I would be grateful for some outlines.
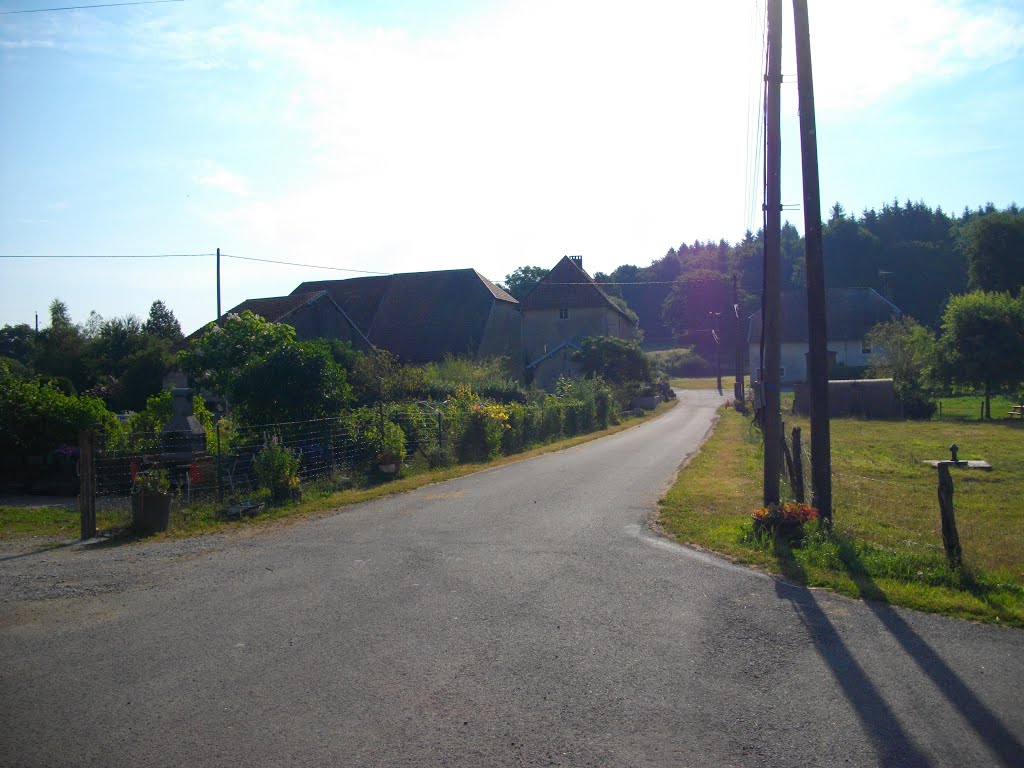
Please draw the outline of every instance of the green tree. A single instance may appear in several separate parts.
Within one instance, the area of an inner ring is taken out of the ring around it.
[[[867,336],[873,351],[868,368],[872,376],[892,378],[906,416],[910,418],[929,418],[936,407],[931,398],[931,379],[936,357],[936,340],[933,330],[920,324],[911,317],[905,315],[898,319],[876,325]]]
[[[243,421],[250,425],[317,419],[337,415],[351,400],[351,389],[347,383],[344,369],[334,359],[327,344],[309,341],[285,343],[271,350],[265,355],[244,366],[231,386],[230,396]]]
[[[50,377],[67,379],[71,384],[75,392],[84,392],[92,387],[96,380],[96,372],[88,357],[87,340],[79,328],[72,323],[66,304],[58,299],[54,299],[50,305],[50,326],[40,332],[34,346],[32,367],[38,374]]]
[[[975,216],[957,229],[956,247],[967,260],[969,287],[976,290],[1019,292],[1024,284],[1024,212],[997,211]]]
[[[295,330],[289,325],[272,323],[246,310],[241,315],[233,314],[228,316],[221,327],[211,322],[198,339],[194,340],[189,348],[179,353],[178,362],[183,371],[191,377],[197,384],[223,396],[228,396],[235,382],[247,365],[264,357],[277,348],[296,343]]]
[[[672,329],[677,339],[696,346],[700,354],[706,357],[714,355],[716,343],[712,331],[719,335],[719,344],[732,343],[734,325],[732,307],[732,284],[721,273],[706,269],[699,269],[685,274],[675,282],[663,305],[663,323]]]
[[[505,276],[504,289],[519,301],[523,301],[532,289],[548,274],[550,270],[535,266],[524,266],[516,269],[510,274]]]
[[[12,359],[25,366],[31,366],[34,349],[34,332],[30,326],[25,324],[12,325],[4,325],[0,330],[0,357]]]
[[[1019,387],[1024,378],[1024,297],[1013,298],[1009,293],[976,291],[951,298],[943,315],[941,337],[939,343],[939,376],[948,383],[982,387],[985,399],[984,411],[986,418],[991,418],[990,400],[992,393],[1004,387]]]
[[[598,375],[615,384],[639,383],[643,384],[651,382],[651,369],[649,359],[637,343],[612,337],[586,337],[580,341],[580,350],[574,357],[581,364],[582,372],[588,376]]]
[[[156,300],[151,305],[148,317],[143,327],[144,332],[172,342],[180,341],[183,337],[180,324],[172,311],[160,300]]]
[[[6,361],[0,360],[0,453],[15,454],[43,454],[62,445],[77,445],[80,430],[97,426],[111,434],[120,429],[116,417],[108,411],[99,398],[66,394],[52,384],[25,379],[14,375]]]

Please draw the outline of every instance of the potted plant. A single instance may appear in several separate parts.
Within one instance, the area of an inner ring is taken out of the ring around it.
[[[135,532],[144,535],[165,531],[168,526],[171,500],[169,476],[165,469],[151,469],[138,472],[135,478],[131,500],[132,508],[132,527]]]
[[[394,475],[400,472],[406,453],[404,432],[400,426],[390,421],[383,421],[383,435],[377,426],[370,427],[367,431],[367,439],[380,446],[376,456],[376,462],[380,471],[386,474]]]

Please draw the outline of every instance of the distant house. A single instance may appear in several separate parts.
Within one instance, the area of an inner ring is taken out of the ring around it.
[[[301,291],[285,296],[249,299],[234,307],[224,314],[219,322],[231,314],[240,314],[247,310],[270,322],[288,324],[295,328],[297,338],[302,340],[327,339],[342,339],[350,342],[355,349],[368,350],[372,347],[371,343],[341,307],[334,301],[326,290]],[[205,326],[188,336],[186,342],[198,337],[205,331]]]
[[[519,301],[472,268],[301,283],[292,295],[325,291],[373,346],[390,351],[405,362],[419,364],[442,360],[447,355],[473,358],[504,357],[509,361],[511,375],[518,377],[522,372],[522,333]]]
[[[578,372],[578,366],[572,359],[581,339],[590,336],[613,337],[630,340],[636,338],[637,324],[617,305],[582,268],[582,257],[566,256],[534,287],[521,304],[523,348],[528,376],[540,387],[551,390],[561,375],[572,375]]]
[[[897,307],[871,288],[846,288],[828,291],[826,301],[827,346],[830,372],[842,371],[842,367],[859,368],[867,365],[873,351],[867,339],[868,333],[876,324],[900,318],[901,312]],[[786,292],[782,295],[780,316],[781,366],[780,377],[783,384],[807,381],[808,327],[807,297],[805,292]],[[754,378],[760,366],[762,317],[760,310],[751,316],[748,337],[750,369]]]

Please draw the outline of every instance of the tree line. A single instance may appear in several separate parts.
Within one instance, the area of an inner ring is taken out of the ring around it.
[[[823,226],[823,253],[826,288],[872,287],[933,332],[939,329],[949,298],[973,290],[1017,293],[1024,282],[1024,214],[1015,204],[1001,211],[990,204],[952,216],[923,202],[894,201],[878,210],[868,208],[859,215],[849,215],[840,203],[833,205]],[[609,273],[597,272],[594,277],[611,297],[624,301],[636,314],[647,347],[692,346],[707,359],[715,353],[713,331],[731,349],[737,329],[732,305],[739,303],[739,333],[746,337],[746,319],[759,308],[763,277],[763,231],[747,231],[738,243],[699,241],[674,247],[645,267],[625,263]],[[802,292],[806,286],[803,236],[788,221],[781,229],[781,290]],[[505,287],[520,299],[548,272],[539,267],[523,266],[506,276]],[[736,280],[736,302],[732,279]]]

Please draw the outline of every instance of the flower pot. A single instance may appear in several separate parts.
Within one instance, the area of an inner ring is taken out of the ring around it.
[[[171,502],[172,498],[170,494],[142,489],[135,492],[131,497],[132,511],[132,527],[135,532],[144,535],[165,531],[168,526]]]

